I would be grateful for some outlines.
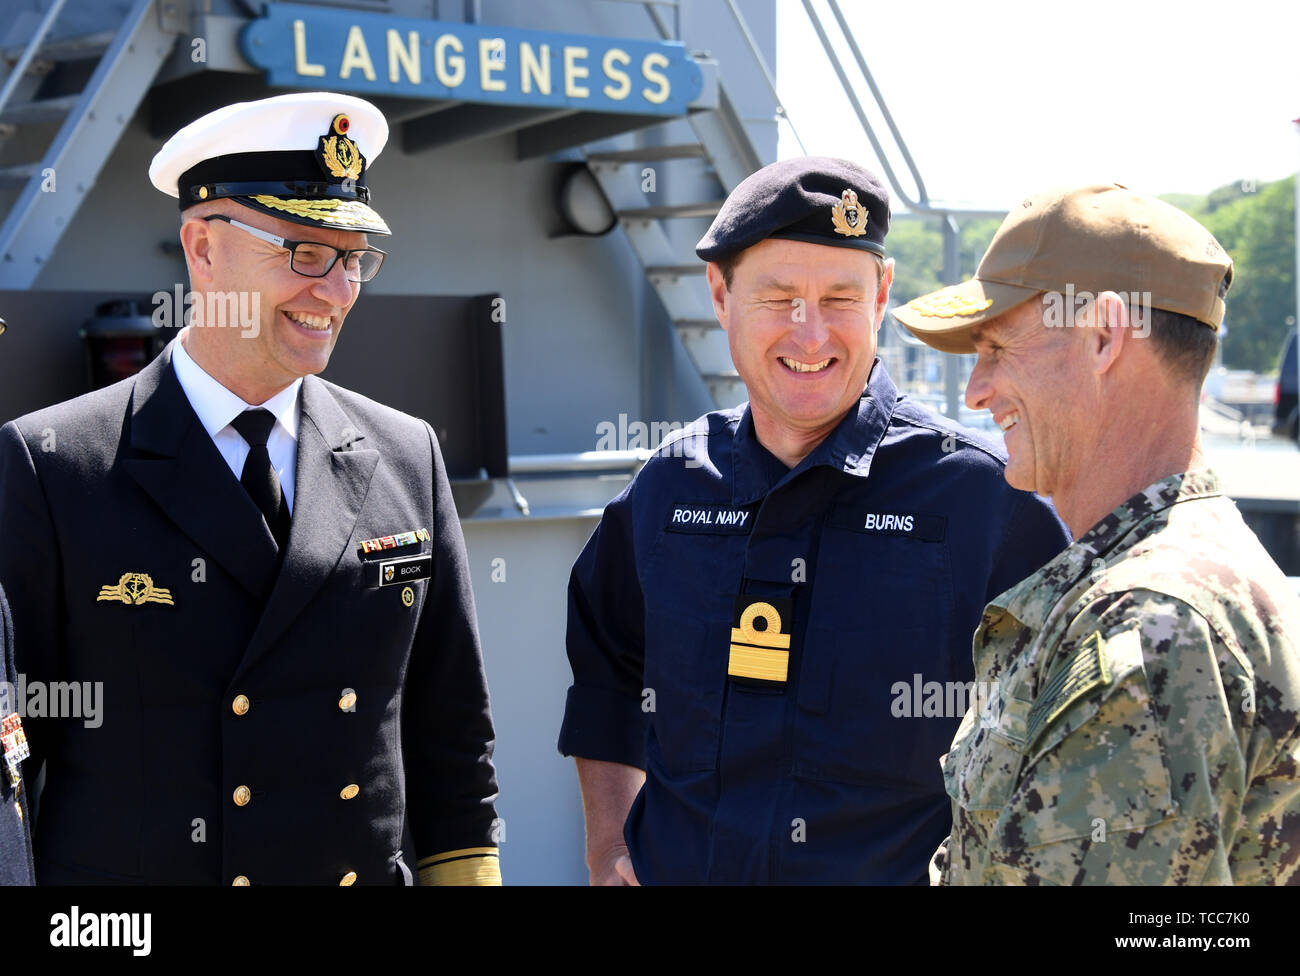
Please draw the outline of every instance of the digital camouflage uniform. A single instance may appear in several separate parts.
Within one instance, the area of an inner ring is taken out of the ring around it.
[[[1126,501],[1047,565],[988,604],[974,639],[975,674],[987,684],[987,705],[969,710],[943,762],[946,788],[953,801],[953,834],[933,865],[947,884],[1300,884],[1300,600],[1207,469],[1166,478]]]

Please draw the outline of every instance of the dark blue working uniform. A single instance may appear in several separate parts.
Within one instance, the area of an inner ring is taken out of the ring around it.
[[[624,828],[635,873],[641,882],[921,882],[932,853],[950,830],[950,813],[939,762],[959,724],[970,687],[947,684],[973,681],[971,638],[987,601],[1034,571],[1068,544],[1069,534],[1048,502],[1005,484],[1003,447],[902,397],[878,360],[862,398],[823,442],[793,470],[758,443],[748,406],[708,414],[669,441],[610,505],[571,572],[567,646],[574,675],[558,747],[567,755],[643,767],[647,776]]]

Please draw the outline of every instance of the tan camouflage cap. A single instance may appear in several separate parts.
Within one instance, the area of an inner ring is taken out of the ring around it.
[[[1217,330],[1224,316],[1224,297],[1232,279],[1232,260],[1217,241],[1199,222],[1171,205],[1116,184],[1059,188],[1026,197],[1004,220],[971,280],[920,297],[892,312],[917,338],[944,352],[974,353],[969,330],[1042,292],[1099,293],[1107,290],[1139,297],[1149,293],[1151,306],[1191,317]]]

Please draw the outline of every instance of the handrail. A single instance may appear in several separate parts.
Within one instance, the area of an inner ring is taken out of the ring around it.
[[[894,193],[910,210],[917,214],[945,216],[958,214],[971,217],[1000,216],[1005,212],[983,208],[970,208],[941,205],[931,200],[918,167],[889,109],[837,0],[827,0],[829,7],[897,147],[916,185],[917,199],[904,190],[851,84],[819,15],[810,0],[803,0],[804,9],[879,161]],[[777,118],[787,124],[801,151],[806,154],[807,150],[791,115],[780,97],[773,74],[735,0],[726,0],[727,6],[775,102]],[[668,39],[673,36],[657,9],[659,5],[671,6],[678,15],[681,4],[665,0],[640,0],[663,38]]]
[[[50,28],[67,0],[53,0],[23,53],[12,69],[0,94],[0,112],[2,112],[21,80],[25,75],[29,66]]]
[[[837,0],[828,0],[829,6],[852,53],[864,77],[901,154],[916,183],[918,192],[922,201],[928,204],[929,200],[921,175],[885,102],[882,93],[876,84],[854,35],[846,21]],[[805,8],[811,11],[810,0],[805,0]]]
[[[736,5],[735,0],[726,0],[730,10],[775,102],[777,118],[786,122],[805,156],[807,151],[788,111],[784,105],[777,91],[774,78],[743,16]],[[673,38],[656,7],[659,3],[673,6],[677,21],[677,36],[680,40],[680,3],[666,3],[666,0],[641,0],[663,38],[668,39]]]
[[[734,0],[725,0],[761,72],[776,105],[776,113],[779,118],[785,120],[804,155],[807,155],[807,151],[790,115],[786,109],[777,91],[774,78],[755,40]]]
[[[846,95],[857,116],[896,195],[915,213],[945,213],[949,211],[937,211],[931,207],[923,181],[894,124],[892,118],[884,107],[883,99],[871,76],[834,0],[830,0],[831,6],[867,80],[877,104],[882,111],[917,185],[920,200],[913,200],[903,189],[882,146],[871,125],[823,25],[810,0],[803,0],[804,9],[817,34]]]
[[[601,450],[576,453],[550,454],[511,455],[508,460],[508,466],[511,476],[546,474],[561,472],[623,472],[638,469],[655,452],[647,449],[633,450]]]
[[[679,0],[616,0],[616,2],[641,2],[647,11],[663,39],[681,41],[681,6]],[[671,33],[656,8],[661,5],[673,7],[674,29]]]

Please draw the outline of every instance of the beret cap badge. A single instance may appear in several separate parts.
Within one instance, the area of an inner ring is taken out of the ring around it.
[[[832,222],[836,233],[849,237],[856,237],[865,235],[869,215],[865,208],[859,203],[856,191],[845,188],[842,192],[840,202],[832,207]]]
[[[332,120],[330,132],[320,137],[317,149],[317,157],[323,169],[330,175],[338,179],[357,180],[361,177],[366,162],[357,145],[346,134],[350,126],[350,122],[346,114],[340,113]]]

